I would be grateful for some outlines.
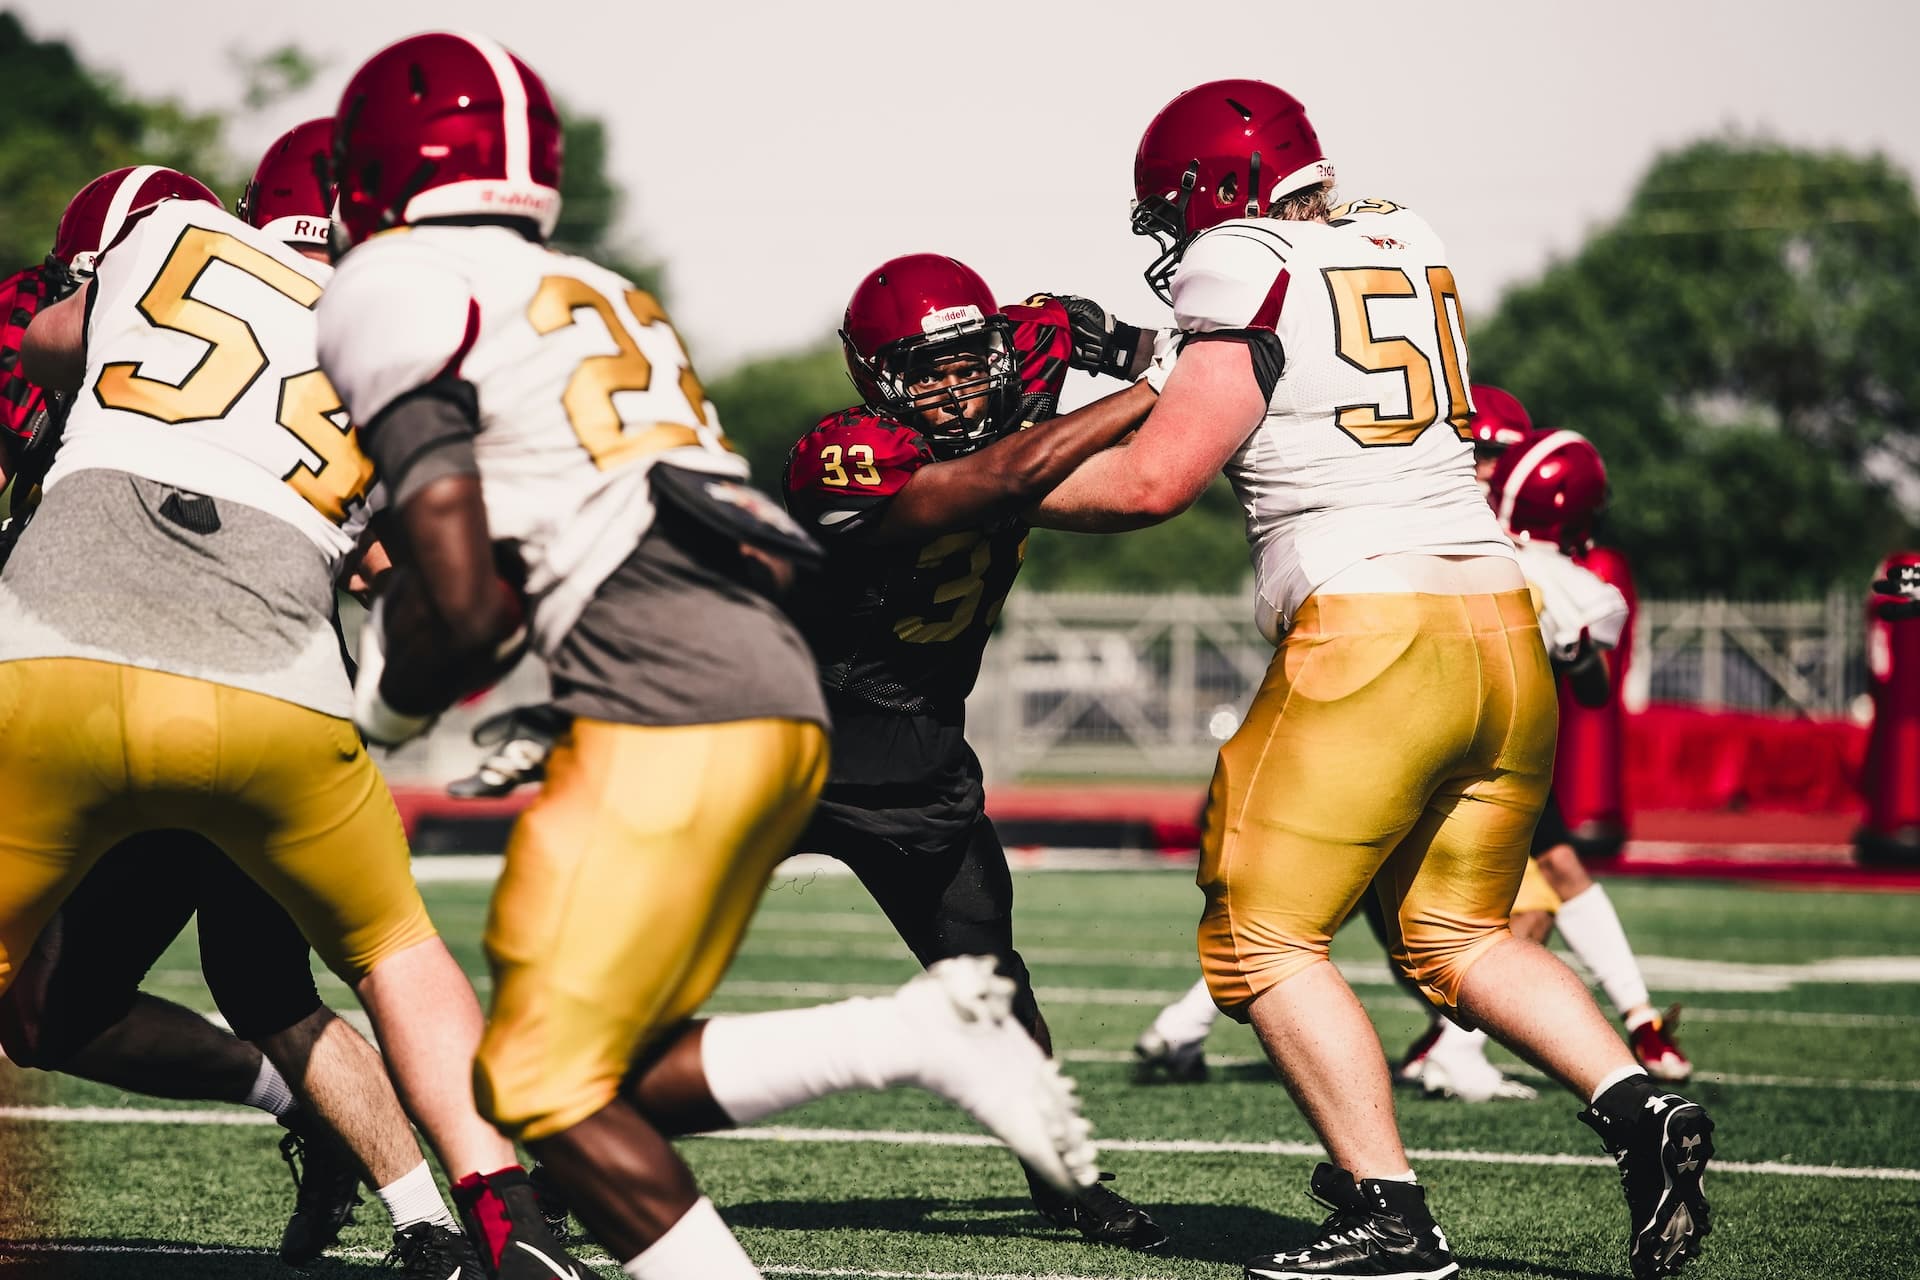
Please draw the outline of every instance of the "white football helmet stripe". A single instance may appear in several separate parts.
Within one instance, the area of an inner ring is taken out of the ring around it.
[[[459,36],[470,43],[488,62],[501,89],[504,115],[505,177],[508,181],[530,183],[530,141],[528,123],[528,99],[525,85],[510,55],[501,45],[487,37],[460,31]]]
[[[1555,452],[1565,444],[1586,439],[1579,433],[1567,430],[1555,430],[1539,440],[1523,446],[1525,454],[1507,478],[1502,494],[1498,516],[1503,529],[1510,529],[1515,504],[1525,481]]]
[[[142,165],[134,168],[118,185],[110,202],[103,224],[100,242],[93,253],[95,258],[118,238],[130,213],[134,199],[147,180],[161,170],[162,166]]]

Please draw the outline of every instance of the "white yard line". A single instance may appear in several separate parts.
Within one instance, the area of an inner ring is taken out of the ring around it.
[[[928,1147],[999,1148],[999,1140],[980,1133],[758,1126],[703,1135],[704,1140],[743,1142],[866,1144]],[[251,1126],[274,1124],[271,1116],[248,1110],[75,1107],[37,1107],[0,1107],[0,1120],[47,1123],[236,1125]],[[1108,1139],[1099,1144],[1110,1151],[1173,1154],[1226,1154],[1319,1158],[1325,1151],[1317,1144],[1293,1142],[1236,1142],[1180,1139],[1160,1140]],[[1891,1167],[1810,1166],[1773,1162],[1720,1161],[1713,1163],[1714,1172],[1835,1179],[1920,1182],[1920,1169]],[[1476,1164],[1613,1168],[1611,1160],[1599,1156],[1441,1149],[1409,1149],[1408,1155],[1419,1160]]]
[[[1807,1076],[1763,1075],[1695,1071],[1694,1081],[1737,1087],[1770,1087],[1905,1092],[1920,1092],[1920,1080],[1831,1078]],[[1067,1062],[1110,1064],[1130,1064],[1137,1061],[1136,1055],[1126,1050],[1070,1049],[1059,1052],[1058,1057]],[[1217,1055],[1209,1053],[1206,1060],[1210,1067],[1233,1069],[1265,1065],[1266,1058],[1245,1055]],[[1498,1064],[1506,1074],[1537,1079],[1546,1078],[1543,1072],[1521,1064],[1503,1062]]]

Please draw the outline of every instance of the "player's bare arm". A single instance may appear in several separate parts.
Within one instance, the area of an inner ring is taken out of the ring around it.
[[[77,389],[85,371],[85,326],[87,302],[92,288],[90,283],[60,302],[39,312],[29,326],[22,345],[22,370],[30,381],[50,390],[69,391]]]
[[[1054,488],[1086,460],[1119,441],[1152,413],[1157,396],[1144,381],[1068,414],[1026,427],[972,454],[924,467],[889,501],[886,512],[870,536],[878,543],[899,543],[990,523],[1021,511]]]
[[[1029,518],[1038,526],[1088,532],[1115,532],[1155,525],[1177,515],[1193,503],[1261,421],[1268,403],[1256,378],[1251,348],[1242,341],[1189,342],[1145,421],[1129,439],[1090,457],[1040,503]]]
[[[399,548],[411,580],[408,589],[389,599],[385,643],[386,665],[379,690],[394,709],[414,714],[437,712],[496,673],[496,653],[522,628],[523,612],[497,571],[478,473],[450,473],[431,480],[406,500],[399,515]]]

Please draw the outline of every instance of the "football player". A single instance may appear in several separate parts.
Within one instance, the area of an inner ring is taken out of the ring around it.
[[[1467,430],[1471,412],[1456,285],[1437,236],[1419,216],[1386,200],[1332,203],[1333,169],[1299,101],[1268,83],[1213,81],[1176,97],[1148,126],[1136,155],[1134,228],[1162,246],[1147,276],[1189,336],[1148,419],[1130,439],[1089,459],[1042,503],[1049,519],[1093,531],[1140,527],[1185,508],[1223,467],[1247,509],[1261,627],[1278,651],[1244,724],[1221,751],[1211,790],[1198,880],[1206,896],[1199,940],[1205,978],[1223,1011],[1248,1022],[1333,1159],[1315,1170],[1312,1191],[1333,1210],[1316,1239],[1250,1261],[1250,1278],[1450,1276],[1459,1270],[1411,1169],[1394,1122],[1389,1071],[1371,1023],[1328,957],[1328,939],[1370,886],[1381,899],[1394,961],[1437,1004],[1519,1050],[1588,1103],[1581,1114],[1619,1163],[1631,1217],[1629,1256],[1637,1277],[1671,1273],[1697,1252],[1708,1225],[1700,1179],[1712,1150],[1712,1123],[1697,1104],[1659,1089],[1613,1031],[1576,977],[1539,944],[1513,937],[1507,921],[1551,774],[1556,722],[1553,674],[1516,554],[1474,484]]]
[[[888,998],[693,1022],[729,963],[771,873],[805,823],[826,771],[825,712],[806,645],[771,597],[815,549],[799,526],[748,487],[674,329],[654,299],[611,272],[544,247],[559,214],[560,125],[544,83],[520,60],[484,37],[430,32],[387,47],[352,75],[335,118],[344,258],[320,308],[320,352],[392,494],[396,568],[363,633],[355,718],[375,740],[402,741],[514,658],[523,627],[546,662],[567,728],[551,756],[542,793],[516,823],[485,935],[495,1000],[474,1073],[481,1108],[504,1132],[527,1143],[627,1274],[647,1280],[730,1280],[759,1274],[668,1143],[671,1136],[756,1119],[841,1088],[916,1083],[959,1103],[1065,1189],[1094,1178],[1093,1153],[1067,1083],[1009,1017],[1011,985],[982,957],[948,961]]]
[[[1139,384],[1077,414],[1052,417],[1068,367],[1099,367],[1123,377],[1143,371],[1153,345],[1088,301],[1040,296],[1003,309],[975,271],[949,257],[918,253],[888,261],[867,275],[852,294],[841,333],[849,370],[863,403],[825,416],[793,446],[783,480],[787,506],[831,551],[818,588],[796,607],[820,668],[835,731],[833,764],[821,802],[798,848],[833,855],[851,866],[923,966],[964,954],[987,954],[1015,985],[1015,1015],[1045,1052],[1052,1044],[1025,965],[1013,945],[1011,875],[994,825],[984,812],[981,767],[964,738],[965,700],[978,676],[985,644],[1022,562],[1033,504],[1083,460],[1131,430],[1153,402],[1152,387]],[[1149,1249],[1167,1238],[1147,1214],[1101,1185],[1067,1198],[1029,1172],[1035,1204],[1049,1220],[1104,1242]]]
[[[100,253],[78,264],[94,273],[74,295],[35,316],[23,348],[27,376],[56,391],[77,391],[36,517],[0,577],[0,604],[10,619],[0,643],[0,696],[13,710],[13,730],[41,747],[6,772],[7,828],[0,842],[0,989],[7,985],[51,912],[108,848],[147,829],[188,831],[215,843],[279,900],[373,1018],[400,1091],[453,1178],[471,1219],[510,1218],[560,1258],[528,1189],[482,1184],[480,1172],[514,1168],[512,1148],[474,1112],[466,1066],[481,1025],[472,989],[424,915],[393,803],[347,718],[352,695],[333,621],[335,579],[362,522],[370,469],[315,358],[313,306],[330,271],[311,233],[325,224],[303,209],[307,235],[271,219],[259,229],[224,212],[208,189],[182,173],[133,171],[101,209]],[[330,1109],[376,1114],[347,1126],[383,1139],[368,1169],[399,1222],[396,1251],[409,1276],[447,1278],[479,1269],[398,1115],[376,1115],[387,1094],[353,1087],[372,1050],[322,1009],[292,1080]],[[499,1272],[541,1275],[537,1262],[515,1258]],[[263,217],[272,194],[255,188]]]
[[[1535,432],[1504,450],[1489,479],[1491,504],[1518,548],[1521,566],[1540,599],[1542,632],[1570,696],[1585,708],[1604,705],[1612,691],[1607,658],[1622,643],[1629,605],[1622,592],[1580,562],[1593,551],[1592,526],[1609,493],[1604,463],[1590,442],[1572,431]],[[1532,862],[1511,922],[1515,934],[1544,943],[1556,926],[1569,949],[1594,976],[1624,1024],[1632,1051],[1652,1076],[1675,1084],[1688,1080],[1693,1066],[1672,1039],[1678,1006],[1661,1016],[1652,1004],[1646,981],[1606,890],[1588,875],[1551,791],[1532,842]]]

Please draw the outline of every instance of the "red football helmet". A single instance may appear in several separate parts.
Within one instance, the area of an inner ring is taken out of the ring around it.
[[[543,80],[514,55],[486,37],[442,32],[410,36],[373,55],[349,80],[335,116],[333,156],[342,235],[350,246],[383,229],[437,218],[475,216],[529,221],[543,240],[553,232],[560,210],[561,125]]]
[[[990,289],[976,272],[951,257],[919,253],[889,260],[863,279],[850,300],[840,333],[851,377],[869,408],[923,431],[935,452],[944,457],[960,456],[996,438],[1015,425],[1021,390],[1011,322],[1001,313]],[[965,417],[962,406],[985,393],[985,410],[976,418]],[[942,422],[928,426],[926,414],[948,411]]]
[[[1518,399],[1504,389],[1488,384],[1472,384],[1470,391],[1475,410],[1468,424],[1476,455],[1482,457],[1499,454],[1524,440],[1534,430],[1530,415]]]
[[[1599,453],[1585,437],[1573,431],[1559,430],[1533,433],[1501,455],[1491,476],[1489,499],[1504,529],[1517,540],[1549,540],[1571,555],[1590,546],[1594,518],[1608,501],[1607,473]]]
[[[328,245],[335,190],[331,175],[332,118],[323,117],[298,124],[270,145],[236,206],[235,213],[250,224],[288,243],[321,247]]]
[[[1224,80],[1205,83],[1176,97],[1156,115],[1142,136],[1135,159],[1133,231],[1152,236],[1164,251],[1145,273],[1149,284],[1165,300],[1170,301],[1170,279],[1188,240],[1203,230],[1233,218],[1265,216],[1277,200],[1309,186],[1333,183],[1335,173],[1300,102],[1281,89],[1259,80]]]
[[[81,280],[92,276],[98,256],[118,240],[135,216],[166,199],[202,200],[220,206],[221,200],[204,184],[182,172],[158,166],[134,166],[114,170],[93,180],[75,195],[62,214],[48,263]]]

